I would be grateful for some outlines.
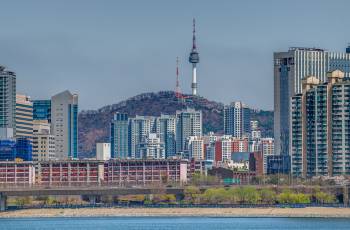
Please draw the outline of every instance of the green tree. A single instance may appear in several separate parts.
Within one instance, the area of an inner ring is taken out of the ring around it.
[[[251,187],[240,187],[238,188],[237,188],[232,191],[233,199],[236,202],[238,202],[242,204],[254,204],[259,203],[259,202],[261,199],[260,195],[256,189],[257,188]],[[231,199],[232,201],[232,198]]]
[[[259,191],[259,192],[261,199],[262,203],[267,204],[274,204],[276,201],[276,193],[272,190],[268,188],[264,188]]]
[[[204,201],[205,201],[211,204],[217,204],[224,203],[228,201],[229,201],[229,196],[227,190],[223,188],[211,188],[209,189],[208,189],[204,192],[203,197]]]
[[[54,197],[50,196],[46,197],[45,201],[44,201],[46,205],[52,205],[57,203],[57,201]]]
[[[14,201],[15,205],[22,206],[28,205],[32,203],[32,198],[28,196],[26,197],[17,197]]]
[[[285,190],[284,192],[280,193],[277,197],[277,199],[279,203],[288,204],[306,204],[311,202],[310,197],[310,195],[301,193],[293,193],[293,192],[289,190]]]
[[[328,203],[334,203],[336,201],[336,197],[334,195],[319,191],[315,193],[315,196],[314,194],[317,203],[323,203],[321,204]]]
[[[184,191],[185,199],[186,200],[192,203],[193,203],[197,202],[200,196],[201,192],[199,188],[195,186],[190,186],[186,187]]]

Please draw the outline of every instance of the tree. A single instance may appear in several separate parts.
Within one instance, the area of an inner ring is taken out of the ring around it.
[[[198,187],[194,186],[189,186],[187,187],[186,187],[184,191],[185,197],[185,199],[191,202],[192,203],[196,202],[198,199],[201,193],[200,189]]]
[[[46,196],[45,203],[47,205],[52,205],[57,203],[57,200],[53,197],[52,196],[48,196],[47,198]]]
[[[27,196],[28,197],[17,197],[14,201],[15,205],[19,206],[23,206],[28,205],[32,203],[32,198]]]
[[[229,200],[233,203],[250,204],[254,204],[259,203],[259,202],[261,199],[260,195],[256,189],[257,188],[251,187],[238,187],[240,188],[236,188],[228,190]]]
[[[336,201],[336,197],[334,195],[319,191],[315,193],[315,196],[314,194],[317,203],[323,203],[321,204],[330,203],[334,203]]]
[[[203,199],[207,202],[211,204],[218,204],[223,203],[228,201],[229,196],[227,190],[226,190],[223,188],[210,188],[205,191],[203,195]]]
[[[272,190],[268,188],[265,188],[261,189],[259,193],[260,193],[260,195],[262,203],[267,204],[274,204],[276,201],[276,193]]]
[[[288,190],[284,190],[284,192],[280,193],[277,197],[277,199],[279,203],[288,204],[306,204],[311,202],[310,199],[310,195],[301,193],[293,193],[292,191]]]

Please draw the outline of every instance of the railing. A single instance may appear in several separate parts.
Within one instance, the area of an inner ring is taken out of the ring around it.
[[[43,205],[27,205],[23,206],[17,205],[12,205],[7,207],[7,210],[32,209],[58,209],[68,208],[72,209],[81,208],[295,208],[318,207],[325,207],[344,208],[348,206],[339,203],[323,204],[316,203],[306,204],[138,204],[116,203],[110,203],[106,204],[102,203],[98,203],[96,204],[65,204]]]

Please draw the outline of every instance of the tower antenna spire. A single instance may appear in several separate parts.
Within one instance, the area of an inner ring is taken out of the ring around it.
[[[196,27],[195,22],[195,18],[193,18],[193,43],[192,50],[196,50],[196,35],[195,37],[196,30],[195,25]]]
[[[196,41],[196,32],[195,17],[193,20],[193,37],[192,49],[189,56],[189,61],[192,65],[192,82],[191,86],[192,90],[192,95],[195,96],[197,95],[197,68],[196,66],[198,62],[199,64],[199,54],[197,50]]]
[[[177,56],[176,61],[176,87],[175,92],[176,98],[181,98],[182,95],[181,92],[179,81],[179,59]]]

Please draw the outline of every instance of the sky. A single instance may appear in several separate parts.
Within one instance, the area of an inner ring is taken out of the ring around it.
[[[180,58],[180,83],[183,93],[190,93],[191,73],[191,65],[188,60],[192,39],[192,19],[196,17],[197,27],[197,45],[200,57],[200,62],[197,67],[198,91],[201,96],[227,104],[233,101],[241,101],[254,108],[273,109],[273,52],[284,51],[293,46],[316,47],[339,52],[343,52],[350,41],[350,23],[349,16],[350,0],[295,0],[291,1],[275,0],[226,0],[207,1],[203,0],[146,0],[127,0],[123,1],[111,0],[33,0],[29,1],[17,0],[0,0],[0,64],[17,73],[17,92],[27,94],[33,99],[48,99],[53,95],[67,89],[74,93],[79,93],[79,110],[97,109],[109,104],[115,103],[141,93],[175,89],[176,75],[176,57]]]

